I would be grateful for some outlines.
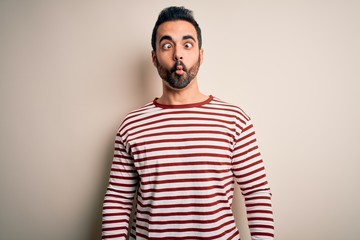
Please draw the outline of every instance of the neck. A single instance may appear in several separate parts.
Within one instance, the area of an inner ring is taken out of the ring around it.
[[[169,87],[166,83],[163,83],[163,93],[161,97],[157,100],[158,103],[168,105],[175,105],[190,104],[204,101],[209,97],[206,95],[201,93],[198,88],[197,79],[194,79],[186,88],[178,90],[179,89],[173,89]]]

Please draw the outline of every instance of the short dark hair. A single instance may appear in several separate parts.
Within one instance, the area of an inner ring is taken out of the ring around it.
[[[179,7],[174,6],[163,9],[160,13],[153,29],[151,41],[152,46],[153,50],[156,50],[156,37],[158,28],[162,23],[170,21],[183,20],[188,22],[192,24],[196,30],[197,34],[199,49],[201,48],[202,44],[201,30],[198,24],[194,18],[193,13],[191,10],[187,9],[184,7]]]

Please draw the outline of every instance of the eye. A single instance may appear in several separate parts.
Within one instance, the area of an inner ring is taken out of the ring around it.
[[[185,43],[184,47],[185,45],[185,48],[192,48],[193,46],[193,44],[189,42]]]
[[[173,48],[171,47],[173,46],[169,43],[166,43],[162,45],[162,48],[166,50],[167,49]]]

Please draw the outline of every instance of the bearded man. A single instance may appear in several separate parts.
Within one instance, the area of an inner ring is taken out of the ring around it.
[[[240,236],[231,207],[234,194],[235,181],[237,182],[245,199],[248,221],[251,234],[253,240],[274,239],[274,229],[270,190],[250,117],[238,107],[212,96],[200,93],[197,76],[203,57],[201,31],[190,10],[182,7],[168,7],[161,12],[154,27],[152,37],[152,60],[162,80],[163,92],[160,97],[127,115],[121,125],[116,135],[115,150],[108,187],[103,204],[103,239],[162,239],[166,240],[179,239],[239,240]],[[129,225],[134,200],[137,203],[130,232]]]

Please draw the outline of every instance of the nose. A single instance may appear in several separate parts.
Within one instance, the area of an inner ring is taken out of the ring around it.
[[[183,55],[181,49],[179,47],[175,47],[174,56],[174,60],[176,61],[183,60]]]

